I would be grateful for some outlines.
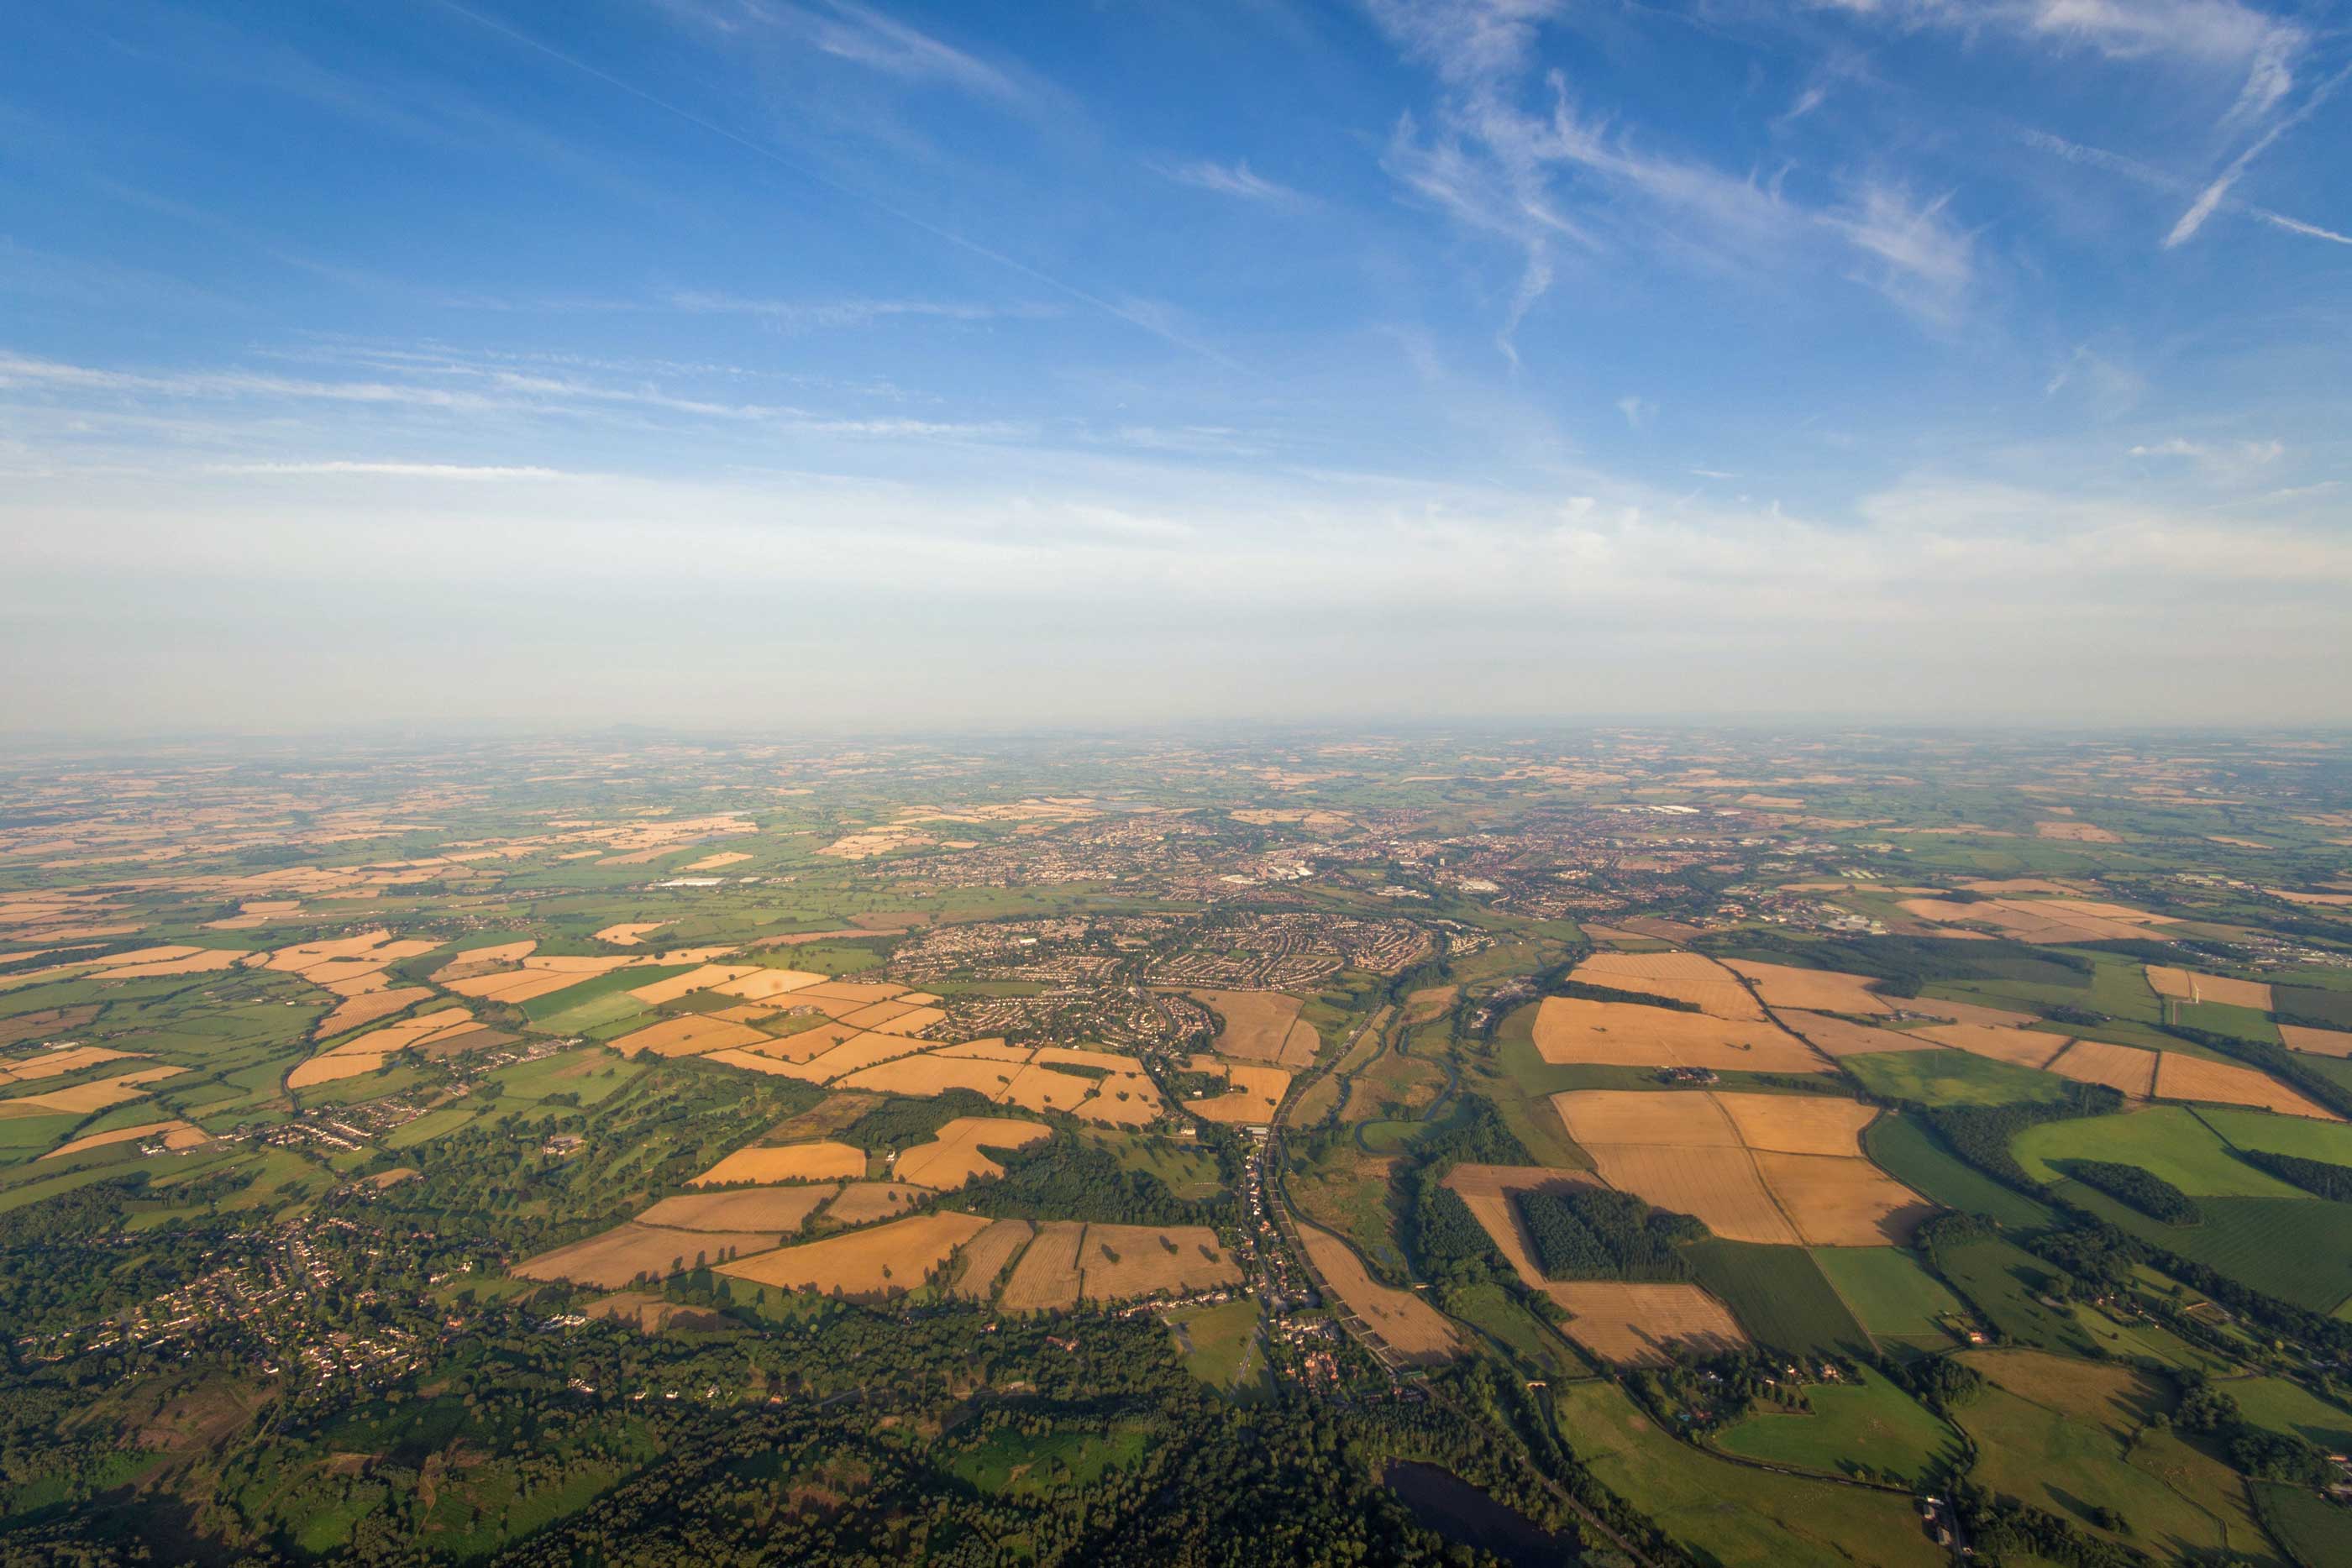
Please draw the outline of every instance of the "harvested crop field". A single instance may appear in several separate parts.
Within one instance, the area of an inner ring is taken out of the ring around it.
[[[0,1082],[29,1082],[59,1076],[112,1061],[139,1059],[139,1053],[127,1052],[87,1044],[0,1061]]]
[[[2161,1099],[2254,1106],[2293,1115],[2327,1121],[2342,1119],[2284,1084],[2253,1069],[2192,1057],[2178,1051],[2162,1051],[2155,1082],[2155,1095]]]
[[[842,1087],[919,1098],[932,1097],[954,1088],[968,1089],[995,1101],[1003,1093],[1021,1066],[999,1061],[953,1056],[934,1052],[905,1057],[850,1075],[842,1081]]]
[[[1214,1231],[1207,1227],[1156,1227],[1088,1224],[1078,1252],[1081,1298],[1089,1301],[1118,1301],[1159,1295],[1188,1294],[1241,1283],[1239,1264],[1219,1245]]]
[[[838,1142],[824,1141],[773,1147],[745,1148],[731,1153],[686,1185],[702,1186],[744,1183],[768,1184],[800,1181],[863,1180],[868,1161],[864,1150]]]
[[[314,1032],[320,1039],[329,1039],[388,1017],[435,995],[429,988],[417,987],[383,989],[358,994],[341,1003],[320,1021]]]
[[[187,1070],[174,1065],[160,1064],[1,1103],[10,1113],[17,1113],[20,1108],[32,1107],[47,1113],[87,1115],[146,1097],[146,1084],[178,1076]]]
[[[824,1212],[825,1221],[848,1226],[864,1226],[899,1218],[911,1210],[913,1206],[935,1195],[929,1188],[895,1181],[858,1181],[848,1184]]]
[[[1587,1145],[1605,1180],[1658,1207],[1696,1216],[1717,1236],[1734,1240],[1795,1246],[1804,1239],[1769,1190],[1756,1156],[1740,1147],[1678,1147],[1656,1145]]]
[[[1937,1042],[1922,1039],[1916,1035],[1858,1023],[1817,1012],[1800,1010],[1776,1011],[1777,1019],[1818,1049],[1837,1059],[1852,1055],[1938,1049]]]
[[[1036,1236],[1021,1257],[1004,1288],[1000,1304],[1011,1311],[1066,1310],[1076,1305],[1080,1282],[1078,1256],[1086,1227],[1082,1222],[1051,1221],[1039,1225]]]
[[[684,1230],[732,1231],[767,1231],[783,1236],[797,1231],[813,1213],[839,1190],[827,1184],[685,1195],[662,1199],[635,1218],[640,1224]]]
[[[1309,1260],[1339,1306],[1380,1337],[1397,1359],[1408,1364],[1430,1364],[1449,1360],[1460,1354],[1461,1346],[1450,1322],[1413,1292],[1395,1289],[1373,1280],[1351,1248],[1337,1237],[1311,1226],[1300,1225],[1299,1234]]]
[[[659,1228],[631,1221],[585,1239],[541,1254],[513,1266],[512,1274],[541,1281],[564,1281],[614,1291],[643,1277],[659,1280],[682,1268],[696,1267],[698,1259],[715,1263],[724,1256],[762,1252],[776,1246],[781,1235],[775,1231],[691,1231]]]
[[[769,1037],[749,1026],[703,1015],[691,1015],[668,1019],[614,1040],[611,1048],[629,1057],[647,1052],[663,1057],[695,1055],[723,1049],[742,1049],[765,1041]]]
[[[1915,1031],[1916,1038],[2013,1065],[2037,1069],[2044,1068],[2069,1042],[2067,1037],[2034,1030],[1968,1023],[1957,1023],[1933,1026]]]
[[[2193,1003],[2214,1003],[2267,1012],[2274,1007],[2272,987],[2264,983],[2205,975],[2177,967],[2147,965],[2146,976],[2152,989],[2162,998]]]
[[[1211,1047],[1219,1056],[1297,1069],[1312,1063],[1320,1042],[1314,1030],[1299,1019],[1300,998],[1284,994],[1262,991],[1195,990],[1190,994],[1213,1009],[1224,1022]]]
[[[383,1056],[361,1053],[341,1053],[310,1059],[290,1070],[284,1084],[290,1091],[366,1075],[381,1070],[387,1060]]]
[[[962,1300],[985,1301],[992,1296],[1009,1262],[1029,1243],[1035,1228],[1024,1218],[998,1219],[963,1247],[961,1272],[952,1288],[952,1293]]]
[[[159,1140],[167,1150],[177,1151],[194,1147],[210,1141],[210,1134],[184,1121],[174,1119],[100,1132],[76,1138],[39,1157],[43,1160],[62,1158],[91,1150],[128,1143]]]
[[[1221,1123],[1242,1124],[1269,1124],[1289,1087],[1292,1074],[1283,1069],[1220,1061],[1214,1057],[1194,1055],[1190,1061],[1192,1071],[1222,1074],[1228,1082],[1227,1093],[1186,1103],[1190,1110],[1205,1119]]]
[[[1675,1346],[1686,1344],[1705,1355],[1745,1348],[1748,1340],[1727,1309],[1699,1286],[1688,1283],[1642,1283],[1607,1281],[1552,1281],[1546,1293],[1571,1315],[1562,1332],[1596,1357],[1621,1365],[1665,1365]]]
[[[2291,1049],[2309,1053],[2341,1058],[2352,1058],[2352,1032],[2280,1023],[2277,1028],[2284,1044]]]
[[[975,1177],[1002,1176],[1004,1167],[983,1152],[984,1148],[1015,1149],[1051,1136],[1050,1128],[1037,1123],[998,1117],[959,1117],[941,1126],[933,1141],[904,1150],[891,1166],[895,1177],[940,1190],[958,1189]]]
[[[1588,1173],[1562,1171],[1547,1167],[1469,1164],[1457,1165],[1443,1177],[1443,1185],[1453,1190],[1471,1211],[1523,1281],[1532,1287],[1549,1291],[1551,1286],[1537,1264],[1512,1198],[1517,1193],[1564,1186],[1595,1186],[1601,1185]]]
[[[917,1289],[960,1248],[991,1228],[992,1221],[970,1215],[933,1212],[772,1251],[723,1266],[719,1272],[763,1285],[809,1290],[862,1299],[877,1298]]]
[[[2079,1082],[2106,1084],[2135,1100],[2146,1100],[2152,1094],[2158,1064],[2159,1052],[2088,1040],[2077,1040],[2044,1065],[2048,1071]]]
[[[2154,929],[2170,921],[2124,906],[2078,899],[1996,899],[1967,904],[1928,897],[1902,900],[1901,909],[1929,923],[1951,925],[1990,925],[2005,937],[2033,944],[2057,944],[2146,939],[2159,933]]]
[[[1761,962],[1727,959],[1726,967],[1751,982],[1770,1009],[1853,1015],[1875,1015],[1895,1011],[1893,1005],[1868,988],[1874,983],[1869,977],[1831,970],[1817,970]]]
[[[1676,952],[1655,954],[1600,953],[1580,963],[1569,977],[1574,982],[1664,998],[1695,1005],[1709,1017],[1736,1021],[1761,1021],[1765,1014],[1755,998],[1735,975],[1714,960],[1696,954]]]
[[[1695,1216],[1725,1239],[1784,1245],[1864,1246],[1901,1242],[1927,1214],[1928,1206],[1872,1165],[1862,1154],[1858,1135],[1874,1113],[1858,1103],[1821,1096],[1625,1091],[1570,1091],[1552,1097],[1570,1137],[1592,1155],[1604,1180],[1660,1207]]]
[[[1534,1044],[1545,1061],[1563,1065],[1585,1064],[1653,1068],[1686,1067],[1718,1071],[1826,1072],[1832,1065],[1797,1039],[1769,1022],[1744,1022],[1642,1005],[1553,997],[1542,999],[1533,1029]]]
[[[712,988],[740,977],[752,972],[752,967],[709,964],[630,990],[628,994],[649,1006],[657,1006],[677,1000],[698,990]]]

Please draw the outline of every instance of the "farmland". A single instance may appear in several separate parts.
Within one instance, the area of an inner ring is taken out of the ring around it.
[[[1829,1474],[1876,1479],[1925,1490],[1935,1485],[1962,1459],[1960,1438],[1948,1425],[1883,1378],[1864,1373],[1847,1384],[1812,1385],[1805,1390],[1808,1413],[1759,1412],[1724,1430],[1714,1441],[1727,1452],[1755,1460]]]
[[[1557,1395],[1562,1426],[1581,1435],[1592,1470],[1601,1481],[1660,1521],[1662,1526],[1726,1565],[1815,1565],[1831,1568],[1858,1561],[1900,1567],[1930,1568],[1944,1557],[1921,1529],[1906,1498],[1770,1476],[1709,1456],[1661,1432],[1616,1387],[1597,1383],[1571,1385]]]
[[[2255,1167],[2254,1151],[2352,1166],[2320,1037],[2352,956],[2329,898],[2342,824],[2303,751],[2217,740],[2219,764],[2110,745],[2000,748],[1896,737],[1818,749],[1727,738],[1713,755],[1624,735],[1572,759],[1536,740],[1319,739],[1289,747],[995,746],[505,742],[425,760],[151,767],[117,786],[102,759],[0,820],[0,1308],[18,1330],[0,1550],[12,1560],[593,1560],[641,1538],[649,1560],[1433,1560],[1361,1456],[1436,1465],[1558,1540],[1585,1505],[1653,1564],[1948,1562],[1912,1490],[1958,1499],[1971,1541],[1996,1540],[2002,1496],[2168,1565],[2238,1556],[2270,1568],[2336,1521],[2263,1478],[2352,1442],[2352,1419],[2317,1374],[2352,1352],[2352,1211]],[[2072,1178],[2081,1161],[2131,1167],[2181,1189],[2203,1223],[2164,1225]],[[2175,1423],[2200,1375],[2236,1401],[2235,1426]],[[122,1531],[150,1499],[189,1539]],[[2071,806],[2111,837],[2042,835]],[[2179,969],[2193,994],[2158,995],[2148,968]]]

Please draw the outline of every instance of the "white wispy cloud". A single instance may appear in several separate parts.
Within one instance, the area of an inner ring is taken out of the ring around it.
[[[1814,0],[1815,4],[1912,26],[1937,26],[1968,33],[2001,32],[2038,46],[2053,41],[2084,47],[2109,59],[2129,60],[2160,57],[2241,75],[2242,85],[2223,122],[2225,126],[2254,124],[2287,97],[2312,37],[2305,27],[2232,0]]]
[[[1410,57],[1429,63],[1444,87],[1426,128],[1411,114],[1400,119],[1383,164],[1401,183],[1471,226],[1512,241],[1522,254],[1522,275],[1497,341],[1514,360],[1517,327],[1555,280],[1557,247],[1563,240],[1591,253],[1623,248],[1744,269],[1819,267],[1807,236],[1833,235],[1846,246],[1852,277],[1939,327],[1954,320],[1974,277],[1973,237],[1951,214],[1952,192],[1916,203],[1896,183],[1875,178],[1853,182],[1852,200],[1838,208],[1813,208],[1786,193],[1780,171],[1728,172],[1703,159],[1651,150],[1629,130],[1579,110],[1562,71],[1542,73],[1548,112],[1528,110],[1538,26],[1559,9],[1538,0],[1442,0],[1414,6],[1377,0],[1372,9]]]
[[[581,477],[557,469],[535,465],[491,465],[381,460],[326,460],[315,461],[221,463],[206,465],[204,471],[212,474],[293,476],[342,476],[494,482],[520,480],[537,481]]]
[[[1229,166],[1204,160],[1175,164],[1153,165],[1165,177],[1190,187],[1269,205],[1293,207],[1307,205],[1310,199],[1293,188],[1257,174],[1244,159]]]
[[[1005,305],[959,301],[894,298],[841,298],[824,300],[793,300],[747,298],[718,292],[689,290],[670,294],[668,304],[688,313],[751,316],[787,328],[854,328],[897,319],[916,319],[959,322],[1048,319],[1066,314],[1061,308],[1048,304],[1026,302]]]
[[[1868,183],[1849,208],[1821,214],[1820,221],[1839,233],[1875,265],[1864,280],[1924,318],[1948,323],[1954,319],[1973,276],[1973,235],[1958,225],[1949,212],[1950,192],[1925,203],[1915,202],[1903,191],[1886,184]]]
[[[2200,442],[2176,435],[2158,442],[2132,445],[2127,454],[2136,458],[2180,460],[2193,465],[2202,476],[2216,483],[2238,485],[2250,484],[2285,456],[2286,447],[2277,439],[2251,439],[2230,442]]]
[[[1031,91],[1007,70],[874,8],[846,0],[823,0],[812,5],[787,0],[662,0],[663,8],[683,20],[721,34],[740,37],[758,30],[785,35],[825,56],[904,80],[948,85],[975,95],[1013,103],[1027,101]]]
[[[1615,406],[1626,420],[1629,428],[1638,430],[1643,428],[1654,419],[1659,408],[1655,402],[1634,394],[1628,394],[1616,400]]]

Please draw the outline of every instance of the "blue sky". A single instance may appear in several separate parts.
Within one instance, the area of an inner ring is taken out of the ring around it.
[[[1717,0],[1677,5],[1533,0],[882,7],[815,0],[385,0],[161,5],[84,0],[0,20],[0,627],[11,667],[0,726],[23,729],[496,721],[955,727],[1223,717],[1653,715],[2197,722],[2352,720],[2347,366],[2352,366],[2352,11],[2232,0]]]

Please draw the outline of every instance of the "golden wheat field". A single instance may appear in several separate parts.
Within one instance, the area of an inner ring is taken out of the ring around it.
[[[1765,1003],[1774,1009],[1798,1009],[1823,1013],[1856,1015],[1877,1015],[1895,1011],[1895,1006],[1870,988],[1871,977],[1838,971],[1811,969],[1730,958],[1725,965],[1754,986]]]
[[[1089,1301],[1122,1301],[1159,1295],[1188,1295],[1241,1282],[1240,1265],[1219,1244],[1213,1230],[1205,1227],[1153,1227],[1089,1224],[1080,1245],[1081,1298]]]
[[[124,1143],[159,1139],[166,1149],[176,1151],[194,1147],[210,1141],[210,1135],[185,1121],[172,1119],[90,1134],[72,1140],[40,1156],[42,1160],[58,1159],[91,1150]]]
[[[1604,1281],[1551,1282],[1546,1292],[1570,1315],[1562,1332],[1599,1359],[1620,1365],[1666,1365],[1678,1345],[1706,1355],[1745,1348],[1748,1340],[1728,1311],[1698,1285],[1687,1283],[1641,1283]]]
[[[1969,1023],[1935,1025],[1914,1031],[1919,1039],[2015,1065],[2042,1069],[2070,1044],[2067,1037],[2041,1030]]]
[[[2292,1049],[2308,1053],[2352,1059],[2352,1032],[2280,1023],[2277,1028],[2284,1044]]]
[[[961,1248],[990,1228],[991,1220],[963,1214],[933,1212],[777,1249],[726,1265],[719,1272],[764,1285],[863,1299],[875,1299],[917,1290]]]
[[[1731,1021],[1759,1022],[1765,1019],[1761,1005],[1734,973],[1706,956],[1686,953],[1630,954],[1603,952],[1588,958],[1570,974],[1570,979],[1583,984],[1636,992],[1689,1003],[1707,1016]]]
[[[639,1224],[684,1230],[732,1231],[766,1231],[784,1236],[798,1231],[814,1211],[835,1196],[839,1188],[831,1185],[810,1185],[689,1194],[661,1199],[635,1218]]]
[[[1775,1011],[1779,1021],[1819,1050],[1833,1057],[1881,1052],[1937,1049],[1937,1043],[1912,1033],[1874,1027],[1821,1013],[1801,1010]]]
[[[868,1159],[864,1150],[838,1142],[822,1141],[772,1147],[752,1147],[733,1152],[686,1184],[691,1186],[704,1186],[746,1183],[771,1183],[864,1179]]]
[[[1337,1237],[1310,1226],[1301,1225],[1298,1233],[1309,1260],[1338,1304],[1374,1332],[1396,1357],[1409,1364],[1433,1364],[1454,1359],[1463,1349],[1450,1322],[1415,1293],[1385,1285],[1371,1277],[1351,1248]]]
[[[2160,1099],[2252,1106],[2309,1119],[2341,1121],[2339,1117],[2285,1085],[2253,1069],[2191,1057],[2179,1051],[2164,1051],[2157,1071],[2154,1093]]]
[[[1052,1131],[1042,1124],[999,1117],[958,1117],[942,1125],[932,1141],[903,1150],[891,1167],[894,1177],[944,1191],[961,1187],[975,1177],[1002,1176],[1004,1167],[982,1151],[985,1147],[1019,1148],[1049,1137]]]
[[[1662,1208],[1694,1215],[1724,1239],[1780,1245],[1873,1246],[1904,1241],[1928,1210],[1920,1198],[1877,1169],[1860,1153],[1859,1134],[1875,1113],[1861,1103],[1825,1096],[1625,1091],[1570,1091],[1552,1097],[1570,1136],[1592,1156],[1604,1180]]]
[[[1259,1124],[1270,1122],[1288,1089],[1292,1075],[1283,1069],[1223,1061],[1213,1057],[1195,1054],[1190,1061],[1192,1071],[1223,1075],[1227,1081],[1227,1092],[1187,1103],[1189,1110],[1206,1119],[1222,1123]]]
[[[961,1270],[951,1293],[963,1300],[984,1301],[991,1298],[1008,1264],[1029,1242],[1035,1229],[1025,1218],[998,1219],[963,1247]]]
[[[851,1227],[867,1225],[899,1218],[910,1212],[915,1205],[936,1195],[930,1188],[896,1181],[857,1181],[847,1184],[824,1212],[824,1221]]]
[[[2179,967],[2150,965],[2145,970],[2151,988],[2161,997],[2195,1003],[2212,1003],[2269,1012],[2274,1004],[2271,987],[2265,983],[2207,975]]]
[[[1190,994],[1213,1009],[1224,1022],[1211,1048],[1218,1054],[1238,1060],[1295,1068],[1311,1063],[1319,1043],[1311,1027],[1302,1027],[1298,1017],[1300,998],[1277,992],[1196,989]]]
[[[1025,1311],[1068,1309],[1076,1303],[1080,1283],[1078,1256],[1086,1227],[1082,1222],[1050,1221],[1040,1224],[1035,1236],[1020,1256],[999,1300],[1006,1310]]]
[[[1546,1061],[1562,1065],[1591,1064],[1638,1067],[1686,1067],[1719,1071],[1826,1072],[1833,1066],[1799,1040],[1768,1021],[1748,1022],[1635,1004],[1550,996],[1541,1001],[1532,1032],[1537,1050]]]
[[[661,1279],[680,1269],[716,1263],[734,1256],[761,1252],[778,1245],[779,1232],[677,1230],[660,1228],[634,1221],[515,1264],[511,1271],[518,1276],[542,1281],[564,1281],[614,1291],[643,1277]]]
[[[2076,1081],[2110,1085],[2134,1099],[2146,1100],[2153,1093],[2159,1052],[2088,1040],[2076,1040],[2045,1064],[2046,1070]]]

